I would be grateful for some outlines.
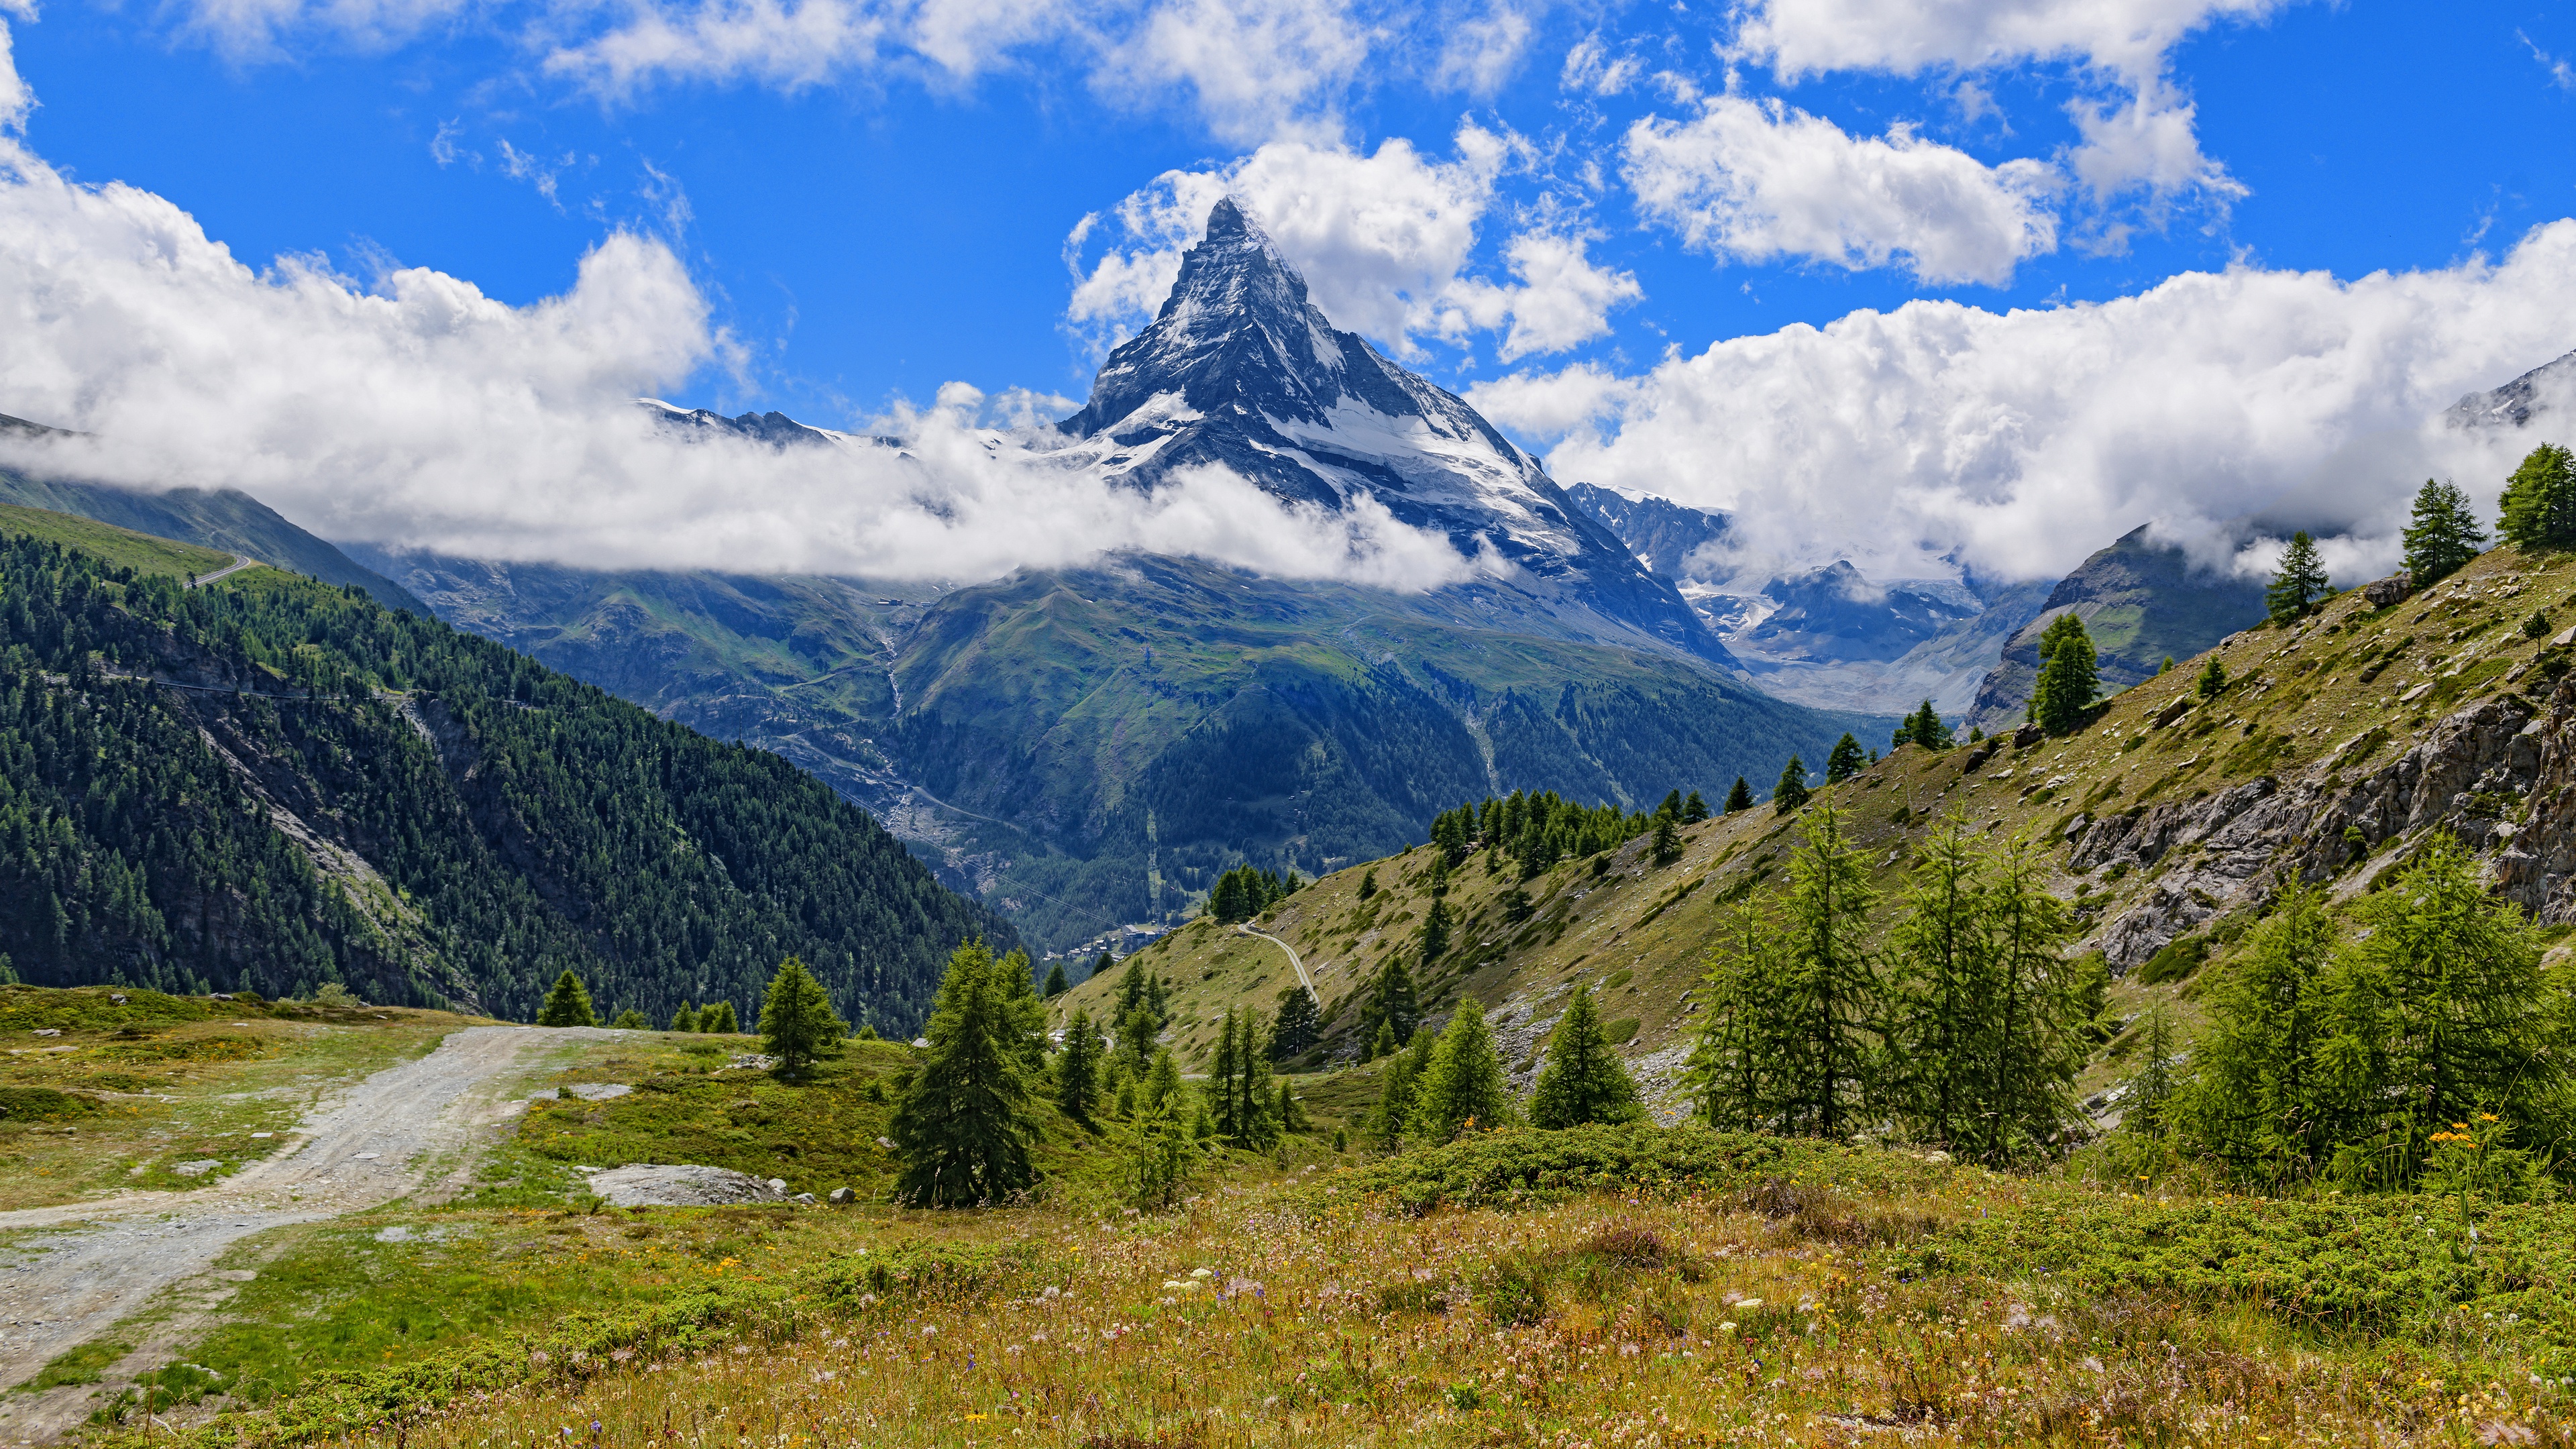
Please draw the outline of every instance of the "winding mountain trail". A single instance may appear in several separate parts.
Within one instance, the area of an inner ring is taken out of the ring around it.
[[[235,554],[235,562],[215,572],[195,577],[189,584],[190,588],[202,587],[253,565],[258,561],[247,555]]]
[[[142,1193],[0,1214],[0,1394],[15,1388],[65,1352],[107,1334],[175,1284],[187,1287],[106,1372],[108,1384],[157,1368],[194,1337],[246,1273],[217,1274],[212,1266],[231,1245],[258,1232],[360,1212],[425,1188],[464,1183],[487,1130],[508,1115],[507,1090],[555,1046],[576,1038],[613,1036],[604,1030],[487,1026],[454,1031],[431,1053],[380,1071],[315,1108],[281,1151],[204,1190]],[[77,1426],[94,1406],[91,1385],[71,1385],[0,1400],[0,1442],[39,1444]]]
[[[1322,1004],[1319,992],[1298,953],[1283,940],[1253,927],[1248,923],[1238,923],[1236,933],[1269,941],[1278,946],[1288,955],[1300,983],[1320,1011]]]

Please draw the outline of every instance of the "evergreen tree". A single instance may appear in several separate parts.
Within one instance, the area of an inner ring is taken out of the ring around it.
[[[1435,897],[1425,918],[1420,937],[1421,959],[1425,974],[1429,973],[1448,950],[1451,924],[1450,914],[1445,900]]]
[[[1051,965],[1044,987],[1044,996],[1050,1000],[1063,994],[1070,989],[1071,984],[1061,962],[1057,961]]]
[[[1472,997],[1461,1000],[1433,1049],[1416,1088],[1410,1130],[1415,1139],[1429,1143],[1447,1142],[1465,1130],[1506,1126],[1515,1118],[1508,1083],[1479,1004]]]
[[[1186,1189],[1192,1152],[1175,1103],[1163,1102],[1143,1107],[1127,1166],[1126,1183],[1130,1203],[1142,1211],[1158,1211],[1172,1206]]]
[[[1141,1092],[1143,1103],[1147,1108],[1169,1105],[1177,1112],[1183,1085],[1177,1063],[1171,1052],[1166,1048],[1158,1051],[1144,1080]]]
[[[2420,589],[2452,574],[2475,558],[2487,541],[2467,494],[2453,484],[2428,479],[2414,499],[2409,526],[2402,531],[2403,563],[2413,585]]]
[[[1398,1042],[1392,1021],[1379,1021],[1373,1033],[1368,1033],[1368,1046],[1364,1060],[1381,1060],[1393,1055],[1402,1049],[1403,1044]]]
[[[2039,644],[2041,663],[2028,709],[2028,717],[2051,734],[2064,734],[2079,728],[2086,722],[2098,688],[2098,663],[2095,649],[2081,618],[2071,610],[2056,617],[2043,632]]]
[[[792,1078],[822,1050],[838,1043],[847,1032],[846,1024],[837,1016],[823,988],[800,959],[790,955],[774,973],[757,1023],[766,1051],[777,1058],[782,1075]]]
[[[2139,1073],[2130,1082],[2121,1128],[2152,1140],[2166,1136],[2169,1113],[2176,1088],[2174,1043],[2170,1019],[2164,1007],[2159,1005],[2150,1009],[2144,1028],[2144,1060]]]
[[[1077,1121],[1089,1126],[1099,1093],[1099,1076],[1103,1054],[1101,1034],[1086,1010],[1077,1009],[1066,1028],[1064,1046],[1057,1063],[1057,1102],[1060,1110]]]
[[[1684,804],[1681,791],[1677,788],[1670,791],[1654,813],[1658,819],[1676,820],[1680,818]]]
[[[1910,872],[1903,912],[1890,935],[1891,1034],[1890,1069],[1912,1139],[1950,1146],[1960,1141],[1984,1105],[1982,1089],[1989,1024],[1999,991],[1996,949],[1982,862],[1965,815],[1954,809],[1922,837]]]
[[[1829,755],[1826,770],[1827,784],[1841,783],[1857,775],[1867,763],[1862,747],[1851,733],[1845,732],[1835,744]]]
[[[1225,1015],[1206,1093],[1213,1107],[1214,1130],[1242,1148],[1260,1147],[1276,1140],[1277,1132],[1271,1111],[1274,1092],[1268,1052],[1254,1011],[1229,1009]]]
[[[2096,1011],[2103,981],[2098,968],[2064,962],[2062,953],[2077,933],[2073,912],[2048,889],[2050,871],[2044,849],[2028,834],[2015,837],[1989,855],[1991,886],[1987,893],[1997,989],[1988,1020],[1988,1040],[1982,1052],[1981,1110],[1965,1140],[1987,1160],[2000,1160],[2041,1147],[2074,1112],[2072,1084],[2086,1054],[2080,1030]]]
[[[2570,1025],[2563,988],[2555,1001],[2540,966],[2543,943],[2518,906],[2487,894],[2475,857],[2446,832],[2438,832],[2393,887],[2365,896],[2355,915],[2365,931],[2342,954],[2333,984],[2335,1037],[2323,1050],[2328,1072],[2338,1077],[2339,1142],[2371,1164],[2367,1175],[2383,1182],[2411,1182],[2431,1148],[2430,1135],[2491,1112],[2527,1142],[2563,1143],[2569,1130],[2568,1060]],[[2358,1176],[2358,1165],[2346,1164],[2341,1175]]]
[[[2229,680],[2223,664],[2216,654],[2212,652],[2195,683],[2195,692],[2201,700],[2214,699],[2228,688]]]
[[[1745,778],[1739,774],[1724,802],[1724,813],[1732,814],[1751,808],[1755,802]]]
[[[1277,1010],[1271,1033],[1271,1055],[1274,1061],[1286,1061],[1309,1051],[1321,1037],[1320,1015],[1313,999],[1302,985],[1292,985],[1280,993]]]
[[[2176,662],[2172,654],[2166,654],[2163,658],[2156,672],[2158,677],[2171,672]]]
[[[1701,985],[1701,1018],[1683,1080],[1699,1119],[1716,1128],[1730,1130],[1775,1130],[1785,1115],[1791,1082],[1789,1067],[1789,968],[1778,922],[1766,897],[1749,897],[1733,905]]]
[[[2272,913],[2255,928],[2240,958],[2206,987],[2210,1022],[2195,1046],[2192,1078],[2172,1105],[2175,1131],[2193,1147],[2227,1162],[2240,1178],[2268,1185],[2314,1179],[2331,1161],[2334,1114],[2326,1099],[2327,1073],[2321,1058],[2333,1007],[2326,988],[2337,944],[2323,893],[2291,876],[2274,901]]]
[[[1129,1009],[1117,1021],[1118,1053],[1132,1075],[1141,1076],[1149,1069],[1161,1026],[1150,1006],[1141,1003]]]
[[[896,1193],[901,1200],[933,1207],[999,1202],[1030,1186],[1037,1177],[1029,1150],[1037,1135],[1032,1077],[1020,1037],[1022,1026],[1003,975],[1016,969],[995,960],[980,938],[961,945],[952,955],[926,1030],[929,1048],[892,1117],[888,1132],[904,1165]]]
[[[673,1032],[695,1033],[701,1031],[700,1014],[696,1008],[684,1001],[672,1016],[668,1029]]]
[[[2310,535],[2303,530],[2294,533],[2271,583],[2266,587],[2265,600],[2270,621],[2276,625],[2286,625],[2301,617],[2330,592],[2330,582]]]
[[[1842,831],[1842,814],[1829,803],[1807,814],[1801,825],[1802,843],[1792,856],[1790,887],[1783,912],[1790,996],[1784,1013],[1792,1035],[1788,1059],[1794,1092],[1786,1103],[1791,1130],[1832,1138],[1843,1135],[1854,1109],[1869,1095],[1872,1084],[1871,1017],[1877,1008],[1878,981],[1867,939],[1867,918],[1876,900],[1861,847]]]
[[[649,1021],[639,1010],[629,1008],[622,1011],[612,1024],[616,1029],[649,1029]]]
[[[1378,887],[1375,873],[1373,869],[1364,872],[1358,891],[1358,899],[1364,902],[1370,899],[1377,893]]]
[[[732,1035],[739,1033],[739,1021],[731,1000],[720,1000],[701,1007],[699,1014],[701,1032]]]
[[[1411,1041],[1420,1022],[1421,1011],[1414,977],[1401,954],[1390,957],[1378,974],[1363,1024],[1364,1030],[1373,1037],[1377,1026],[1382,1026],[1392,1033],[1395,1045],[1401,1046]]]
[[[589,993],[575,973],[568,969],[560,974],[539,1012],[536,1024],[545,1027],[594,1027],[597,1023]]]
[[[1545,1129],[1636,1120],[1644,1115],[1635,1084],[1608,1044],[1588,988],[1579,987],[1550,1036],[1546,1062],[1536,1082],[1530,1108],[1531,1125]]]
[[[2561,548],[2576,545],[2576,457],[2565,447],[2544,443],[2528,454],[2510,477],[2501,499],[2501,531],[2507,542],[2526,549]]]
[[[1675,816],[1658,816],[1650,850],[1652,864],[1657,867],[1666,866],[1679,859],[1682,853]]]
[[[1296,1096],[1287,1080],[1281,1079],[1277,1081],[1272,1111],[1274,1119],[1283,1133],[1304,1133],[1311,1130],[1312,1122],[1303,1107],[1302,1099]]]
[[[1787,815],[1803,807],[1810,798],[1811,792],[1807,782],[1807,770],[1799,756],[1793,754],[1785,766],[1775,789],[1773,799],[1776,815]]]
[[[1409,1048],[1385,1052],[1379,1075],[1379,1099],[1364,1121],[1363,1134],[1383,1150],[1394,1151],[1411,1128],[1421,1077],[1432,1051],[1434,1039],[1426,1034]]]
[[[1711,814],[1710,809],[1698,791],[1694,789],[1690,792],[1685,800],[1681,814],[1681,822],[1686,825],[1701,823],[1709,819]]]

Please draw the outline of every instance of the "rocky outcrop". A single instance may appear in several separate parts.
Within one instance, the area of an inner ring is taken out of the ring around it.
[[[2535,761],[2526,817],[2494,862],[2496,892],[2528,909],[2539,920],[2555,924],[2576,921],[2576,674],[2569,675],[2553,692],[2546,713],[2527,726],[2521,743],[2533,749]]]
[[[2417,744],[2365,774],[2347,780],[2342,772],[2367,760],[2383,741],[2371,732],[2356,736],[2293,781],[2264,777],[2212,794],[2072,823],[2069,871],[2087,873],[2122,864],[2132,869],[2162,869],[2144,898],[2104,924],[2094,939],[2115,972],[2125,972],[2199,924],[2268,897],[2286,871],[2313,882],[2331,878],[2386,844],[2440,825],[2477,850],[2511,839],[2526,849],[2509,817],[2520,798],[2551,777],[2543,740],[2553,741],[2563,822],[2545,859],[2534,850],[2529,865],[2511,865],[2515,851],[2498,860],[2498,887],[2520,880],[2526,906],[2545,896],[2576,919],[2569,880],[2576,875],[2576,748],[2564,743],[2569,716],[2576,715],[2576,683],[2556,695],[2548,723],[2533,720],[2522,701],[2509,697],[2476,701],[2436,723]]]

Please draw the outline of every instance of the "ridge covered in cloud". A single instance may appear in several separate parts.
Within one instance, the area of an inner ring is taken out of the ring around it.
[[[567,292],[521,308],[500,303],[464,280],[423,268],[394,269],[366,286],[311,259],[286,258],[254,271],[167,199],[127,185],[79,186],[0,131],[0,390],[17,412],[90,435],[37,442],[12,436],[0,461],[144,488],[240,487],[325,536],[501,559],[549,559],[581,566],[691,568],[967,579],[1087,561],[1122,550],[1194,555],[1271,574],[1419,590],[1466,576],[1477,564],[1366,502],[1340,515],[1280,505],[1237,476],[1207,468],[1149,495],[1064,471],[978,420],[1030,410],[1031,398],[949,385],[934,404],[877,422],[906,440],[901,450],[865,443],[781,450],[724,437],[687,441],[657,427],[633,399],[740,360],[681,261],[658,240],[617,232],[589,251]],[[0,64],[0,97],[11,96],[16,72]]]
[[[2355,278],[2248,267],[2175,276],[2133,297],[2000,313],[1935,299],[1721,342],[1623,378],[1591,364],[1478,385],[1468,399],[1504,425],[1559,440],[1546,456],[1553,476],[1733,511],[1737,577],[1754,581],[1848,555],[1873,577],[1918,577],[1967,566],[1994,578],[2036,578],[2062,573],[2113,537],[2144,522],[2222,565],[2248,533],[2338,532],[2327,559],[2346,582],[2393,568],[2408,501],[2426,477],[2448,475],[2487,501],[2535,436],[2448,427],[2438,415],[2467,392],[2496,386],[2565,352],[2576,307],[2576,219],[2537,226],[2501,259]],[[2256,543],[2239,567],[2267,566],[2270,546]]]

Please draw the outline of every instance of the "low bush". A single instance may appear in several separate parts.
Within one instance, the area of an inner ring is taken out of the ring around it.
[[[100,1108],[99,1100],[82,1094],[64,1092],[48,1088],[0,1086],[0,1120],[21,1122],[62,1120],[97,1112]]]
[[[1552,1131],[1517,1129],[1476,1134],[1445,1146],[1386,1159],[1337,1180],[1337,1190],[1384,1196],[1406,1211],[1421,1215],[1441,1207],[1495,1206],[1553,1200],[1591,1190],[1673,1193],[1745,1190],[1765,1181],[1838,1182],[1858,1189],[1930,1185],[1946,1170],[1894,1152],[1797,1139],[1715,1131],[1695,1124],[1668,1128],[1638,1123],[1611,1126],[1591,1125]]]

